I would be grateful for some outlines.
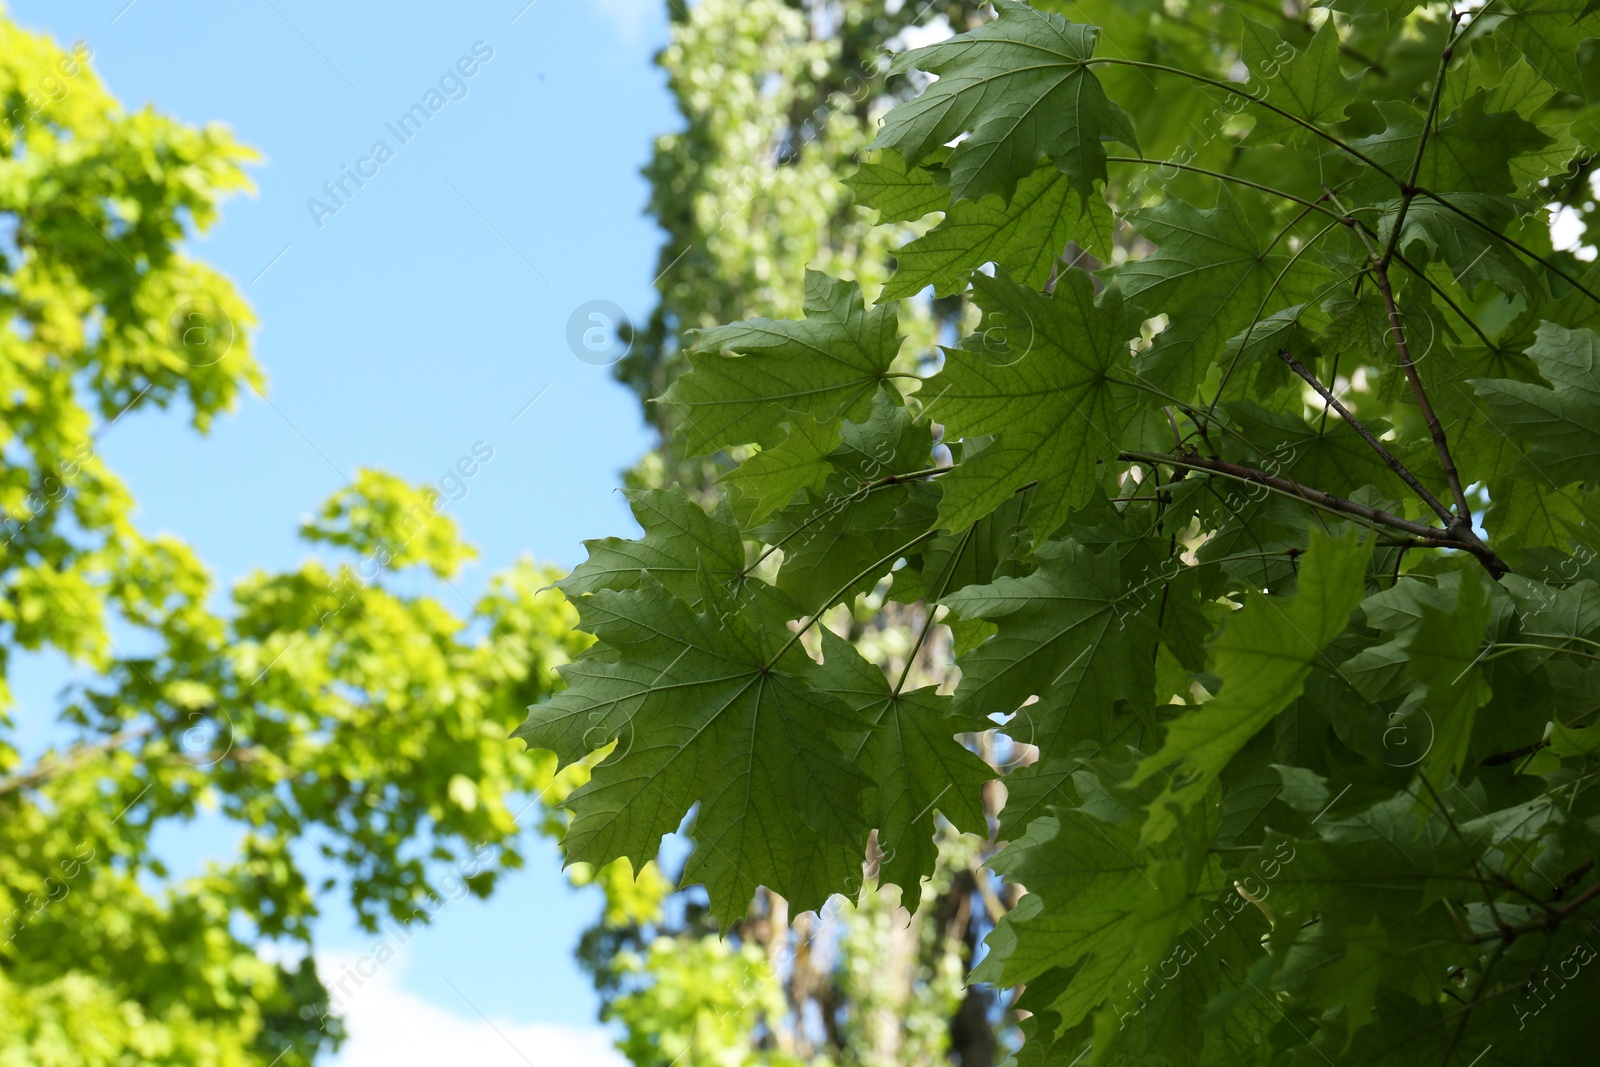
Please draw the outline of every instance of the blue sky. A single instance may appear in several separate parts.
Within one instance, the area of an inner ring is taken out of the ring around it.
[[[220,121],[261,152],[256,194],[227,202],[221,223],[191,250],[235,279],[261,320],[255,350],[269,377],[268,400],[250,396],[204,440],[188,430],[184,412],[139,411],[120,420],[97,446],[132,487],[146,532],[169,531],[189,540],[224,585],[255,567],[290,568],[305,556],[295,525],[360,465],[385,468],[413,480],[436,480],[480,441],[494,452],[450,510],[483,555],[459,586],[469,597],[521,552],[569,567],[583,557],[579,539],[632,530],[616,476],[650,445],[633,401],[602,368],[576,358],[565,341],[569,316],[587,301],[608,300],[638,318],[650,311],[659,234],[642,210],[648,188],[638,173],[654,137],[677,123],[653,54],[666,41],[665,4],[657,0],[455,0],[451,4],[331,5],[304,0],[105,0],[76,4],[10,0],[9,16],[62,42],[87,41],[97,74],[130,109],[148,104],[188,122]],[[340,1064],[439,1062],[446,1048],[451,1062],[612,1063],[592,1029],[596,1002],[570,951],[599,902],[567,890],[554,847],[540,845],[528,867],[489,903],[452,903],[351,1007],[355,1039]],[[45,668],[19,685],[23,722],[42,723],[58,681]],[[387,127],[438,87],[447,102],[404,144]],[[368,939],[332,915],[321,932],[336,961],[362,952]],[[347,180],[337,212],[323,187],[349,168],[369,175],[359,188]],[[379,163],[372,146],[382,139],[393,152]]]

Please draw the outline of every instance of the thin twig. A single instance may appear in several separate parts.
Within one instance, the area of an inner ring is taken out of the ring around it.
[[[1414,522],[1370,506],[1335,496],[1297,483],[1290,479],[1223,460],[1191,455],[1178,456],[1137,452],[1124,452],[1118,458],[1126,462],[1157,463],[1218,474],[1241,481],[1263,485],[1327,510],[1365,519],[1372,523],[1397,529],[1420,538],[1439,539],[1446,531]]]
[[[1384,250],[1378,262],[1379,269],[1386,269],[1398,244],[1406,217],[1417,194],[1417,183],[1426,148],[1436,120],[1448,69],[1458,35],[1461,15],[1452,8],[1450,15],[1451,27],[1441,57],[1426,115],[1407,180],[1403,187],[1400,205]]]
[[[1448,548],[1469,552],[1497,579],[1509,572],[1509,566],[1470,532],[1457,528],[1445,530],[1415,522],[1379,509],[1317,490],[1283,477],[1223,460],[1191,455],[1173,455],[1123,451],[1118,458],[1125,462],[1161,463],[1176,467],[1212,473],[1249,483],[1259,484],[1320,509],[1363,520],[1373,527],[1387,527],[1413,536],[1412,547]]]
[[[1311,386],[1342,419],[1355,430],[1395,473],[1423,499],[1447,525],[1455,520],[1450,510],[1431,493],[1402,462],[1385,448],[1382,444],[1336,396],[1329,388],[1321,383],[1312,372],[1291,355],[1287,349],[1280,349],[1278,354],[1293,371]]]
[[[1450,527],[1453,533],[1482,545],[1472,528],[1471,510],[1442,425],[1425,391],[1408,345],[1386,266],[1377,250],[1360,227],[1351,219],[1348,224],[1366,249],[1372,264],[1371,274],[1383,299],[1390,325],[1391,338],[1396,348],[1403,370],[1427,425],[1456,505],[1457,514]],[[1343,208],[1330,188],[1329,193],[1336,207]]]

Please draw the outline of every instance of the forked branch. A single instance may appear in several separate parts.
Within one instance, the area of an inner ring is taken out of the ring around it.
[[[1293,371],[1313,388],[1323,399],[1384,461],[1389,467],[1429,505],[1447,526],[1455,520],[1451,511],[1396,457],[1385,448],[1382,444],[1337,397],[1332,390],[1319,381],[1313,373],[1296,359],[1285,349],[1280,349],[1278,354]]]

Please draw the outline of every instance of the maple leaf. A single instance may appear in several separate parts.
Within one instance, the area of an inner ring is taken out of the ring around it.
[[[931,152],[922,166],[909,166],[897,152],[885,150],[876,152],[859,164],[856,172],[843,183],[854,191],[859,203],[877,211],[879,224],[916,221],[931,213],[948,211],[951,201],[947,182],[936,180],[947,175],[929,168],[948,153]]]
[[[1414,201],[1405,218],[1398,245],[1419,267],[1437,258],[1447,265],[1466,292],[1473,292],[1483,282],[1501,289],[1508,297],[1516,295],[1534,299],[1542,293],[1543,285],[1537,275],[1498,237],[1470,224],[1465,224],[1456,210],[1463,210],[1495,227],[1509,226],[1516,213],[1516,204],[1507,198],[1475,193],[1458,193],[1443,195],[1444,204],[1427,198]],[[1379,236],[1386,240],[1394,227],[1395,215],[1387,212],[1378,222]]]
[[[776,444],[783,422],[792,414],[806,415],[831,427],[845,417],[866,418],[874,392],[886,380],[901,343],[895,305],[883,304],[867,309],[858,283],[837,280],[815,271],[807,271],[804,321],[757,319],[697,332],[689,372],[676,380],[662,399],[683,415],[686,446],[693,455],[744,443]]]
[[[1358,16],[1382,12],[1388,15],[1389,26],[1398,26],[1401,20],[1419,5],[1419,0],[1335,0],[1327,5],[1330,9]]]
[[[690,808],[699,805],[692,831],[696,844],[683,878],[704,884],[714,913],[725,926],[743,915],[757,886],[768,886],[799,909],[816,908],[859,868],[867,840],[860,795],[871,783],[832,739],[866,727],[861,716],[821,685],[822,677],[779,618],[766,617],[759,604],[741,607],[712,584],[707,589],[704,611],[696,612],[647,573],[630,590],[603,589],[578,601],[582,626],[602,642],[561,671],[569,688],[533,709],[515,736],[555,753],[564,766],[615,740],[618,747],[565,802],[575,815],[562,840],[567,859],[601,866],[625,855],[639,864],[656,854],[662,835],[675,831]]]
[[[1227,764],[1260,729],[1298,697],[1321,649],[1348,626],[1350,614],[1361,600],[1365,572],[1372,553],[1372,543],[1352,537],[1337,540],[1315,533],[1300,570],[1298,594],[1289,598],[1270,598],[1252,589],[1243,607],[1229,619],[1216,643],[1213,673],[1222,681],[1219,695],[1196,709],[1181,714],[1170,723],[1163,748],[1140,763],[1130,782],[1135,785],[1178,763],[1183,785],[1169,784],[1153,804],[1144,832],[1146,840],[1159,841],[1179,827],[1178,814],[1190,811]]]
[[[1227,186],[1221,185],[1215,206],[1202,211],[1177,199],[1127,216],[1139,232],[1157,245],[1157,252],[1109,270],[1124,291],[1130,316],[1130,335],[1143,321],[1165,313],[1170,320],[1138,365],[1140,373],[1171,393],[1187,399],[1212,365],[1257,318],[1312,300],[1328,272],[1305,257],[1296,258],[1281,248],[1271,249],[1251,224]]]
[[[1424,771],[1441,782],[1447,774],[1458,772],[1466,765],[1475,714],[1492,696],[1480,665],[1482,645],[1490,617],[1489,596],[1476,572],[1462,572],[1454,603],[1445,610],[1423,603],[1419,623],[1404,646],[1410,671],[1426,691],[1423,705],[1431,721],[1433,742],[1425,758]]]
[[[964,288],[966,274],[992,261],[1032,288],[1042,288],[1051,278],[1068,243],[1075,242],[1087,252],[1105,261],[1111,257],[1112,212],[1098,192],[1085,198],[1058,168],[1043,165],[1021,181],[1009,206],[996,196],[941,205],[946,218],[928,233],[897,250],[898,270],[885,288],[882,300],[902,299],[932,285],[937,296],[947,296]]]
[[[886,389],[874,397],[871,417],[860,423],[845,423],[840,432],[844,442],[828,455],[830,474],[818,493],[810,492],[779,512],[756,532],[765,542],[783,549],[783,565],[777,580],[778,588],[809,610],[821,609],[831,598],[870,591],[897,560],[897,549],[927,531],[933,523],[935,488],[924,480],[885,481],[890,477],[929,469],[932,439],[928,425],[913,421],[906,407]]]
[[[1020,713],[1024,720],[1007,728],[1016,739],[1039,747],[1044,758],[1062,754],[1079,738],[1099,734],[1118,700],[1150,701],[1155,686],[1149,652],[1153,637],[1148,624],[1137,616],[1141,600],[1128,594],[1114,549],[1093,554],[1074,541],[1051,541],[1037,548],[1038,570],[1023,578],[1001,578],[992,584],[967,587],[945,597],[943,602],[961,618],[982,618],[998,624],[998,633],[957,660],[963,674],[955,695],[956,709],[982,715],[1013,712],[1033,695],[1041,699]]]
[[[782,441],[770,448],[761,449],[719,480],[736,491],[734,509],[743,523],[757,524],[790,503],[798,492],[820,490],[835,469],[826,459],[838,444],[836,429],[808,415],[798,414],[790,417],[788,433]]]
[[[708,514],[678,486],[674,486],[661,490],[623,490],[634,516],[645,532],[643,537],[632,541],[614,537],[584,541],[589,558],[556,584],[566,595],[573,598],[603,589],[623,589],[633,587],[645,572],[678,596],[690,601],[696,600],[702,572],[725,581],[741,573],[744,563],[743,542],[726,500],[720,502],[715,512]]]
[[[1041,157],[1049,157],[1071,177],[1086,201],[1095,181],[1107,180],[1104,141],[1113,140],[1137,147],[1131,119],[1107,97],[1085,61],[1092,57],[1099,30],[1038,11],[1014,0],[996,0],[997,19],[963,35],[897,55],[890,74],[919,70],[939,76],[920,96],[891,110],[871,147],[893,148],[911,165],[919,164],[936,149],[968,133],[949,153],[950,191],[954,200],[977,199],[995,193],[1008,202],[1019,181],[1033,172]]]
[[[952,712],[950,699],[930,687],[907,692],[894,691],[880,668],[861,657],[849,643],[824,630],[822,642],[829,688],[872,728],[846,747],[853,761],[874,782],[862,799],[868,822],[879,831],[880,880],[902,887],[902,904],[915,912],[920,902],[919,879],[933,873],[938,850],[934,841],[935,813],[942,815],[959,830],[985,836],[988,830],[980,788],[995,776],[989,766],[953,738],[956,733],[983,729],[988,723],[966,719]]]
[[[1496,31],[1523,53],[1528,63],[1557,88],[1565,92],[1582,93],[1584,78],[1578,58],[1578,44],[1585,39],[1600,38],[1600,14],[1592,0],[1510,0],[1496,11],[1502,16]]]
[[[1467,78],[1448,77],[1440,103],[1440,112],[1449,115],[1463,108],[1471,97],[1481,97],[1479,107],[1484,114],[1513,112],[1537,128],[1546,137],[1546,144],[1538,150],[1524,150],[1509,160],[1510,172],[1518,194],[1527,195],[1534,192],[1539,182],[1564,170],[1581,151],[1581,146],[1572,132],[1572,123],[1555,122],[1546,107],[1550,102],[1551,88],[1526,60],[1519,59],[1508,67],[1493,86],[1482,86]]]
[[[973,299],[986,313],[982,332],[946,353],[946,367],[922,388],[930,411],[937,411],[951,437],[998,434],[997,440],[965,460],[941,479],[940,524],[957,530],[984,516],[1029,482],[1038,482],[1033,518],[1039,529],[1050,530],[1091,497],[1102,473],[1097,461],[1116,457],[1125,417],[1120,410],[1133,391],[1116,383],[1112,370],[1128,362],[1120,296],[1113,287],[1097,300],[1089,277],[1071,269],[1061,276],[1053,295],[1043,295],[1015,284],[1004,272],[973,278]]]
[[[1509,194],[1517,189],[1511,166],[1521,156],[1538,153],[1549,145],[1552,139],[1516,111],[1487,112],[1490,101],[1502,102],[1481,87],[1441,120],[1429,136],[1418,175],[1418,184],[1435,193],[1463,192]],[[1375,106],[1387,125],[1383,132],[1355,140],[1351,144],[1398,179],[1407,178],[1428,115],[1407,103],[1381,100]],[[1393,184],[1381,175],[1371,174],[1364,180],[1366,188],[1393,191]]]
[[[1284,40],[1282,34],[1245,16],[1241,56],[1252,75],[1252,87],[1258,96],[1269,97],[1273,105],[1328,130],[1342,121],[1359,78],[1342,76],[1338,51],[1339,33],[1333,19],[1323,23],[1306,47],[1283,58]],[[1268,109],[1254,108],[1251,113],[1257,118],[1249,136],[1257,144],[1278,141],[1303,142],[1312,135],[1303,127]]]
[[[1581,481],[1588,485],[1600,478],[1600,335],[1589,329],[1573,330],[1545,321],[1537,331],[1535,344],[1526,351],[1550,386],[1500,379],[1474,379],[1470,383],[1488,406],[1493,425],[1500,431],[1531,443],[1528,459],[1559,486]]]
[[[997,871],[1027,885],[1030,891],[987,939],[991,952],[974,971],[973,980],[1013,985],[1029,982],[1055,968],[1078,968],[1051,1005],[1066,1027],[1074,1026],[1148,967],[1153,967],[1173,944],[1207,862],[1205,854],[1153,857],[1140,846],[1137,822],[1124,814],[1121,822],[1102,819],[1082,809],[1056,808],[1051,815],[1033,819],[1022,838],[1012,843],[991,864]]]

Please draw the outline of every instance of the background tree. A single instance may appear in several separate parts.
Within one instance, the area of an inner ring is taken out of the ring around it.
[[[646,173],[652,184],[650,210],[667,235],[658,258],[660,301],[617,373],[640,396],[645,417],[662,433],[660,446],[627,475],[636,490],[674,484],[705,501],[731,466],[726,456],[686,456],[673,408],[654,402],[685,369],[688,335],[748,313],[800,315],[805,301],[803,278],[785,264],[807,263],[881,286],[892,275],[892,248],[905,235],[878,228],[835,178],[850,168],[892,99],[883,44],[932,20],[976,25],[978,3],[836,4],[704,2],[669,6],[672,39],[659,58],[684,120],[684,130],[661,137]],[[609,914],[589,934],[581,951],[614,1018],[624,1021],[632,1037],[622,1048],[636,1063],[665,1065],[689,1047],[708,1062],[725,1041],[743,1042],[742,1062],[785,1062],[782,1057],[824,1057],[843,1064],[909,1063],[953,1048],[971,1066],[996,1062],[998,1009],[992,989],[960,987],[980,939],[1005,906],[981,866],[978,843],[951,832],[945,844],[939,872],[915,918],[897,905],[897,892],[861,896],[857,907],[791,917],[785,900],[765,893],[730,937],[766,962],[754,965],[720,947],[698,888],[665,897],[666,884],[651,870],[660,906]],[[850,636],[869,654],[899,668],[911,654],[921,613],[888,603],[862,613]],[[923,351],[963,313],[960,298],[912,309],[902,324]],[[667,1003],[700,1003],[708,1016],[758,1020],[743,1028],[724,1021],[702,1034],[692,1025],[699,1015],[666,1011]],[[943,676],[938,643],[918,651],[913,671],[926,685]],[[728,982],[719,968],[751,966],[748,977]]]
[[[565,672],[571,688],[533,711],[521,734],[571,762],[616,739],[590,783],[568,796],[567,854],[592,863],[653,856],[657,834],[688,810],[696,848],[684,866],[709,928],[805,953],[814,939],[763,932],[855,885],[855,865],[910,894],[939,885],[935,825],[986,832],[979,738],[1001,716],[1005,795],[990,870],[1029,892],[995,929],[977,978],[1024,990],[1022,1063],[1582,1062],[1589,1024],[1579,995],[1596,897],[1593,774],[1595,511],[1595,270],[1550,245],[1552,209],[1587,227],[1593,145],[1592,15],[1551,4],[1112,5],[998,2],[998,19],[895,61],[910,83],[850,184],[899,246],[889,279],[869,237],[829,256],[756,255],[743,285],[814,266],[803,292],[719,317],[771,316],[679,336],[693,321],[664,309],[630,373],[659,404],[669,445],[635,480],[690,488],[635,494],[646,536],[626,545],[600,541],[564,585],[598,643]],[[702,1035],[664,1011],[684,958],[662,952],[621,956],[624,975],[655,974],[616,1000],[637,1063],[665,1062]],[[861,1051],[862,1044],[783,1044],[818,1017],[772,1001],[756,958],[742,949],[698,956],[747,982],[749,1058]],[[953,652],[959,683],[920,691],[861,635],[910,620],[916,648]],[[737,95],[709,54],[677,70],[689,122]],[[663,217],[674,236],[705,224],[692,197]],[[658,188],[693,189],[697,169],[679,160],[659,171]],[[829,973],[778,954],[770,974]],[[749,219],[727,242],[784,232]],[[982,319],[940,313],[963,293]],[[740,53],[709,21],[709,52]]]
[[[555,667],[584,646],[545,569],[524,562],[497,577],[463,618],[450,579],[471,555],[434,490],[365,470],[301,529],[307,545],[344,559],[246,577],[220,598],[203,566],[180,540],[142,535],[130,518],[134,500],[100,455],[99,438],[115,420],[141,408],[180,406],[200,432],[264,378],[250,354],[250,312],[229,280],[182,252],[183,239],[213,224],[222,198],[249,185],[242,167],[255,157],[218,125],[195,130],[148,110],[128,114],[101,88],[82,47],[69,52],[0,18],[0,455],[0,1027],[0,1062],[37,1064],[306,1065],[341,1037],[329,1005],[350,994],[349,975],[320,976],[311,957],[311,922],[332,893],[347,897],[364,925],[421,923],[448,900],[493,891],[498,874],[521,864],[516,814],[554,779],[554,762],[504,742],[526,705],[549,693]],[[36,757],[19,752],[8,679],[19,655],[59,652],[91,677],[63,694],[49,749]],[[150,847],[154,833],[203,818],[226,820],[241,831],[238,852],[191,878],[173,878]],[[394,580],[404,569],[436,580]]]

